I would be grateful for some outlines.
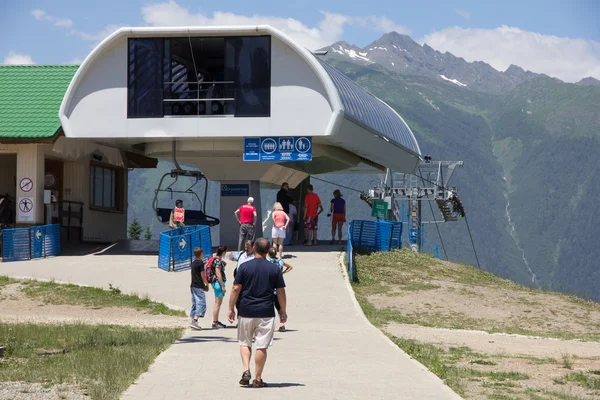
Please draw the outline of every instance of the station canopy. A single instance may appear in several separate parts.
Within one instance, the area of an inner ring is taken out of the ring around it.
[[[197,165],[213,180],[259,180],[271,183],[289,182],[293,187],[308,175],[329,172],[373,172],[387,168],[400,172],[413,172],[422,154],[410,127],[394,109],[362,88],[342,73],[270,25],[222,27],[121,28],[98,45],[83,62],[71,82],[61,105],[59,115],[65,135],[71,138],[90,138],[108,145],[162,159],[171,159],[174,142],[179,162]]]

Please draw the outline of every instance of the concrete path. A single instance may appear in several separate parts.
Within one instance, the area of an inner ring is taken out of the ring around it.
[[[276,334],[274,346],[270,348],[264,378],[272,387],[263,389],[242,388],[237,384],[242,371],[235,329],[193,331],[186,330],[184,337],[157,358],[154,364],[122,396],[126,399],[178,399],[193,398],[216,399],[423,399],[440,400],[461,398],[434,375],[404,353],[366,320],[355,300],[339,261],[339,253],[322,251],[324,246],[318,246],[319,252],[306,252],[298,248],[289,248],[297,257],[288,260],[295,268],[286,278],[288,297],[289,332]],[[190,308],[189,272],[170,273],[156,269],[156,256],[106,255],[88,255],[0,264],[0,275],[51,279],[107,288],[110,283],[125,292],[134,292],[182,308]],[[208,300],[210,313],[214,302],[211,290]],[[221,310],[221,321],[225,322],[227,307]],[[201,325],[210,326],[210,316]],[[226,272],[231,276],[233,265]]]

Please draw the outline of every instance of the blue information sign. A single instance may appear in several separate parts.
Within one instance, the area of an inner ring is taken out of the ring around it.
[[[273,137],[251,138],[245,138],[244,145],[244,150],[243,161],[249,161],[276,162],[287,162],[308,161],[312,161],[312,137]]]
[[[249,196],[249,184],[221,184],[221,197],[245,197]]]

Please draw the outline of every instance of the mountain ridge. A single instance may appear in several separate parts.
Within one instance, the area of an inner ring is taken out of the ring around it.
[[[548,75],[527,70],[513,63],[504,71],[500,71],[483,61],[476,61],[470,62],[447,51],[443,53],[434,49],[426,43],[420,44],[407,35],[394,32],[389,32],[362,48],[344,41],[339,41],[320,49],[328,51],[325,60],[349,60],[363,66],[377,64],[392,72],[405,75],[419,75],[426,76],[472,90],[490,94],[501,95],[508,93],[522,83]],[[575,84],[600,87],[600,81],[592,77],[586,77]]]

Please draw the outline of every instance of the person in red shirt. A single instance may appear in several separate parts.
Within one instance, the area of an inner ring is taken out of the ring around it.
[[[307,189],[308,191],[304,203],[304,215],[305,239],[303,244],[309,246],[313,244],[317,245],[318,216],[323,212],[323,207],[319,196],[313,192],[313,185],[309,185]]]
[[[253,205],[254,199],[253,197],[248,197],[247,204],[243,205],[234,212],[236,219],[240,225],[238,247],[238,252],[240,252],[244,244],[249,240],[254,240],[257,215],[256,209]]]

